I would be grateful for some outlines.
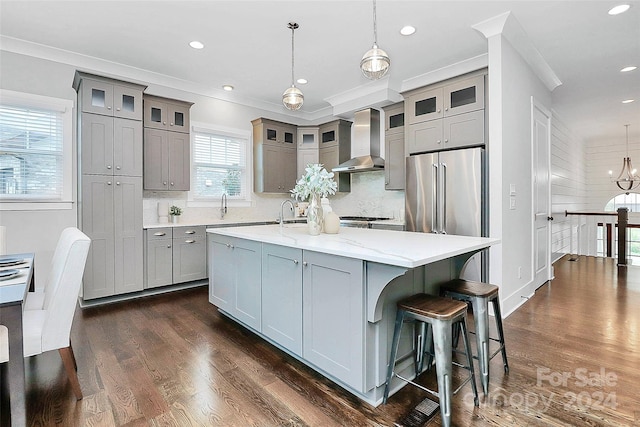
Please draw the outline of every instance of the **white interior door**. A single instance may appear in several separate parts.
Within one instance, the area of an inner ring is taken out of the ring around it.
[[[534,274],[533,289],[536,289],[552,278],[550,255],[551,218],[550,181],[550,136],[551,114],[532,98],[532,128],[533,174],[532,178],[534,219],[533,236],[533,270]]]

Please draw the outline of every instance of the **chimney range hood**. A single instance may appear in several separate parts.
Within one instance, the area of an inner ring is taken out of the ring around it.
[[[333,168],[332,172],[348,173],[383,170],[384,168],[384,159],[380,157],[380,111],[373,109],[366,109],[355,113],[353,140],[357,147],[367,146],[367,151],[366,155],[355,157]]]

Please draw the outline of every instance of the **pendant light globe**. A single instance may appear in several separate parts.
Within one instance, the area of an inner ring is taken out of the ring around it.
[[[294,32],[299,26],[296,22],[291,22],[287,25],[292,34],[291,49],[291,87],[290,87],[284,91],[282,98],[283,105],[288,109],[294,111],[299,110],[302,106],[304,102],[304,96],[301,90],[295,86],[294,73]]]
[[[372,80],[377,80],[384,76],[388,71],[390,67],[390,59],[388,55],[384,50],[379,48],[377,44],[377,30],[376,7],[376,0],[373,0],[373,20],[374,40],[373,47],[365,53],[360,63],[361,70],[365,77]]]
[[[285,91],[282,98],[283,103],[286,108],[293,111],[298,110],[302,107],[304,100],[304,96],[300,89],[293,85]]]
[[[360,67],[365,77],[372,80],[376,80],[382,78],[388,71],[390,67],[390,61],[389,57],[385,51],[374,44],[372,48],[365,53],[360,63]]]

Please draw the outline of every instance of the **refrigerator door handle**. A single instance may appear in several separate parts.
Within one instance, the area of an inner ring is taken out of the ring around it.
[[[432,209],[431,222],[431,229],[433,233],[438,233],[438,226],[437,222],[438,214],[437,216],[438,184],[438,164],[433,162],[432,176],[433,192],[434,198],[433,196],[434,203],[431,204]]]
[[[447,224],[446,225],[447,211],[447,169],[447,164],[444,162],[441,163],[442,169],[442,181],[443,179],[442,185],[440,188],[442,192],[442,215],[441,220],[442,226],[440,230],[442,234],[446,234]]]

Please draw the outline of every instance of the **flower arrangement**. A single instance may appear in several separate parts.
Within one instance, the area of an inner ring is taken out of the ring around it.
[[[173,205],[169,208],[169,214],[173,216],[178,216],[182,214],[182,210],[180,207]]]
[[[337,189],[337,184],[333,178],[335,173],[331,172],[327,172],[322,164],[308,164],[305,169],[305,174],[296,183],[295,187],[291,190],[292,196],[298,200],[305,201],[315,194],[324,197],[335,194]]]

